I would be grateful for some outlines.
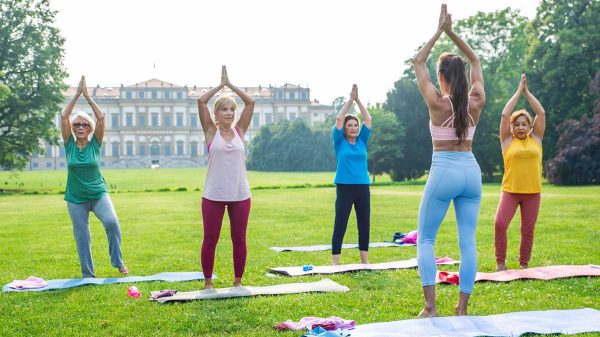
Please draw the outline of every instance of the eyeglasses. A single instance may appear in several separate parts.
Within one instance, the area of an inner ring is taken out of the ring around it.
[[[81,128],[88,129],[90,126],[90,124],[86,123],[74,123],[73,126],[76,129]]]

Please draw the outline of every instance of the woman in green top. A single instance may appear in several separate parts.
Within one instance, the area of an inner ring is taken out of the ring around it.
[[[100,170],[100,149],[104,133],[104,115],[88,93],[84,77],[82,76],[77,91],[62,113],[61,131],[65,147],[68,171],[66,190],[64,198],[67,202],[67,206],[71,219],[83,277],[95,277],[91,249],[91,239],[89,227],[89,212],[92,211],[105,227],[109,243],[109,253],[113,267],[118,268],[119,272],[124,275],[128,274],[128,268],[124,265],[121,252],[121,235],[119,223],[103,177]],[[78,112],[72,116],[73,108],[82,94],[94,112],[96,123],[86,112]]]

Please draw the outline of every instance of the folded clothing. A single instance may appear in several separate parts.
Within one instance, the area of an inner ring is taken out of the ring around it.
[[[151,298],[155,300],[159,298],[172,296],[177,293],[177,290],[161,290],[159,291],[155,291],[151,292]]]
[[[274,326],[275,329],[284,330],[292,330],[297,331],[307,329],[315,329],[316,327],[320,327],[326,330],[347,329],[353,328],[357,323],[353,320],[348,320],[333,316],[327,318],[313,317],[304,317],[298,322],[294,322],[290,320],[284,321],[286,322],[279,323]]]
[[[10,283],[9,282],[8,287],[15,289],[36,289],[46,287],[48,283],[43,279],[37,277],[31,276],[24,280],[12,280],[14,281]]]

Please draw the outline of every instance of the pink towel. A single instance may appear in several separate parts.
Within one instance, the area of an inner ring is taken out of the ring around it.
[[[417,243],[417,230],[415,230],[408,233],[407,234],[402,240],[402,243],[406,244],[410,243],[415,244]]]
[[[297,331],[307,329],[313,329],[313,327],[320,326],[327,330],[344,329],[348,329],[356,327],[356,322],[353,320],[347,320],[334,316],[328,318],[312,317],[304,317],[298,322],[294,322],[290,320],[277,324],[273,327],[276,329],[283,330],[292,330]]]
[[[48,285],[47,284],[47,283],[44,279],[31,276],[25,280],[14,280],[9,284],[7,285],[11,288],[16,289],[31,289],[42,288]]]

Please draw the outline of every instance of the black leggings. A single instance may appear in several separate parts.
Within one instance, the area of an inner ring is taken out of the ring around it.
[[[336,184],[335,218],[334,229],[332,239],[332,254],[336,255],[340,254],[343,240],[347,227],[348,221],[353,204],[354,205],[357,221],[359,248],[362,251],[368,251],[370,230],[370,193],[368,184]]]

